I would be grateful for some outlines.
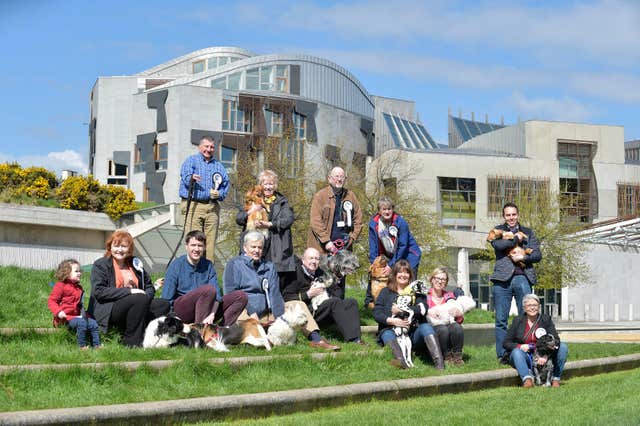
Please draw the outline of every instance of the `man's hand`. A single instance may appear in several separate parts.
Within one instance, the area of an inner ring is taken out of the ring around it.
[[[215,312],[213,312],[205,318],[204,318],[202,322],[209,325],[213,324],[213,323],[215,319]]]
[[[519,231],[514,235],[517,236],[520,241],[523,241],[527,239],[528,238],[526,234],[521,231]]]
[[[66,313],[64,311],[60,311],[57,316],[58,316],[58,318],[62,319],[66,319],[67,317]]]
[[[530,349],[528,344],[521,344],[518,348],[524,352],[529,352],[529,348]]]
[[[217,200],[220,196],[219,191],[215,190],[216,189],[211,189],[210,192],[210,199],[213,200]]]
[[[192,179],[197,182],[200,182],[201,180],[201,176],[197,174],[193,173],[195,174],[192,174]]]
[[[520,262],[524,260],[524,255],[521,253],[516,253],[509,255],[509,256],[514,263]]]
[[[327,252],[334,254],[338,251],[332,241],[330,241],[325,244],[325,248]]]
[[[502,238],[505,239],[513,240],[514,238],[514,233],[510,231],[509,231],[502,233]]]
[[[325,290],[324,286],[320,286],[312,285],[308,291],[307,290],[307,295],[310,299],[323,293]]]
[[[542,365],[546,364],[547,360],[547,357],[545,356],[540,356],[537,361],[537,365],[543,366]]]
[[[163,287],[164,283],[164,277],[161,277],[156,280],[153,285],[154,285],[154,288],[156,291]]]

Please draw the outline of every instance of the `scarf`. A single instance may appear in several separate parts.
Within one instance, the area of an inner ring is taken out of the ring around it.
[[[112,259],[114,269],[115,273],[116,283],[116,288],[128,287],[132,287],[131,285],[125,285],[125,277],[126,275],[126,280],[128,283],[130,279],[133,282],[133,288],[139,288],[139,284],[138,279],[133,269],[129,266],[125,269],[121,269],[118,265],[115,259]]]
[[[272,204],[275,200],[276,199],[276,195],[275,194],[269,197],[265,197],[264,200],[265,205],[267,212],[270,212],[270,209]]]
[[[395,253],[396,249],[396,236],[391,235],[388,228],[381,217],[378,221],[378,236],[383,245],[383,247],[387,255],[387,257],[392,258]]]

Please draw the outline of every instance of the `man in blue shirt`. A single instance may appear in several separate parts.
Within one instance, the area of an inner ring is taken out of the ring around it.
[[[217,275],[212,262],[206,258],[202,257],[206,241],[205,233],[196,230],[188,233],[185,240],[187,254],[180,257],[171,263],[166,273],[162,294],[162,298],[167,300],[172,304],[174,312],[186,323],[201,323],[210,324],[223,317],[222,325],[230,325],[234,323],[247,304],[247,295],[241,291],[234,291],[222,296],[217,280]]]
[[[190,185],[194,185],[191,202],[185,224],[185,233],[195,230],[203,231],[207,237],[206,252],[206,258],[213,262],[215,245],[219,222],[220,203],[226,197],[229,187],[229,180],[225,167],[214,158],[215,143],[211,136],[203,136],[198,147],[199,153],[188,157],[181,166],[181,182],[179,193],[182,200],[181,205],[182,214],[187,215],[186,211]]]

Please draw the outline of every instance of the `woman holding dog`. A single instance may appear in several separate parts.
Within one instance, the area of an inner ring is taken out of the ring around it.
[[[502,344],[511,365],[517,370],[522,382],[523,387],[529,388],[534,386],[532,367],[533,358],[536,363],[542,367],[549,359],[544,356],[528,358],[534,352],[537,340],[546,334],[552,335],[558,344],[558,348],[552,352],[553,369],[551,383],[551,387],[559,387],[562,373],[568,354],[568,349],[566,343],[561,343],[555,327],[550,316],[540,312],[540,299],[534,294],[527,294],[523,299],[524,314],[517,316],[513,321]]]
[[[459,366],[464,365],[463,356],[464,333],[461,324],[465,318],[461,315],[455,317],[456,322],[445,325],[436,325],[434,328],[442,351],[444,355],[445,363]],[[446,269],[440,267],[433,270],[429,280],[431,285],[427,297],[427,303],[429,308],[446,303],[449,299],[456,299],[455,293],[446,291],[445,290],[448,284],[448,273]]]
[[[378,324],[378,342],[390,348],[394,358],[392,364],[404,369],[410,367],[398,342],[398,337],[393,329],[397,327],[408,329],[408,333],[412,343],[413,352],[422,351],[426,348],[438,370],[444,369],[443,357],[433,329],[426,321],[427,308],[425,296],[419,295],[413,295],[413,303],[408,307],[413,313],[413,320],[402,319],[403,311],[396,305],[396,301],[408,288],[413,279],[413,269],[407,260],[401,259],[396,262],[391,271],[388,286],[382,290],[376,300],[373,315]]]
[[[392,268],[398,260],[403,259],[407,260],[411,266],[414,276],[417,276],[419,264],[421,256],[421,249],[410,231],[408,224],[405,219],[394,211],[394,205],[392,200],[387,197],[382,197],[378,202],[378,212],[369,220],[369,260],[372,265],[378,256],[385,256],[388,260],[387,265],[383,273],[388,276]],[[365,301],[365,306],[374,301],[370,285],[368,285]]]
[[[258,184],[262,187],[264,194],[264,202],[267,207],[268,221],[260,221],[256,224],[258,229],[268,229],[268,237],[265,241],[262,255],[264,259],[273,263],[276,267],[281,287],[288,279],[295,279],[296,264],[293,252],[293,246],[291,232],[291,227],[294,221],[294,213],[286,197],[277,191],[278,175],[271,170],[264,170],[258,176]],[[264,208],[261,204],[253,204],[248,211],[240,210],[236,217],[236,223],[244,228],[241,234],[245,233],[249,215]]]
[[[144,330],[149,320],[167,314],[170,308],[169,302],[163,299],[154,299],[155,289],[151,281],[149,273],[143,269],[142,262],[133,256],[134,250],[134,242],[132,236],[125,230],[116,230],[106,242],[106,251],[104,256],[94,262],[91,273],[91,283],[92,287],[89,304],[88,312],[98,323],[103,333],[110,327],[118,327],[122,332],[122,343],[130,347],[138,347],[142,345]]]

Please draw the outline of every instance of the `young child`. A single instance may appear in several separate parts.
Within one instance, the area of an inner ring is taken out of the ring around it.
[[[48,300],[48,306],[54,317],[53,321],[56,326],[66,323],[69,328],[76,330],[77,340],[81,350],[88,349],[86,336],[88,330],[91,335],[91,342],[94,348],[101,348],[99,333],[99,327],[96,321],[92,318],[87,317],[82,305],[83,289],[79,282],[82,274],[80,265],[78,261],[74,259],[66,259],[59,264],[55,276],[58,281],[53,288]]]

